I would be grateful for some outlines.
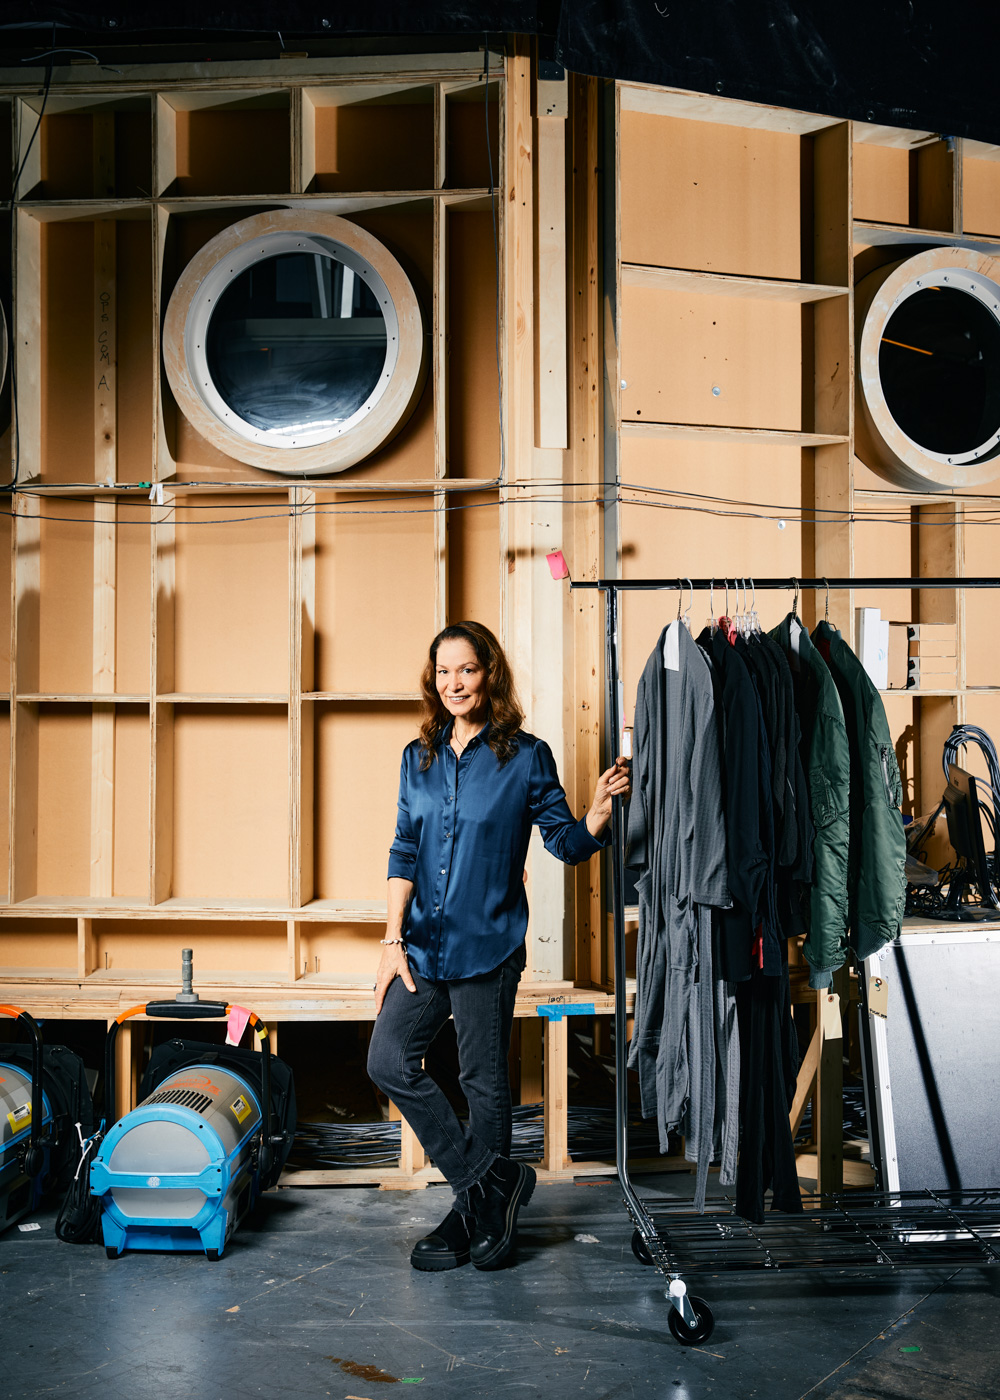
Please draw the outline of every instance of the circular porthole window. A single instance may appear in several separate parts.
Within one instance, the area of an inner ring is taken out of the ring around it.
[[[1000,272],[996,260],[965,249],[936,248],[873,271],[859,283],[856,295],[859,395],[856,438],[857,453],[866,463],[898,485],[911,489],[962,489],[1000,476]]]
[[[214,445],[245,463],[290,475],[341,471],[373,454],[402,426],[418,399],[425,376],[423,327],[419,304],[406,274],[391,253],[367,232],[346,220],[309,211],[282,210],[247,219],[220,234],[202,249],[184,271],[170,299],[163,330],[164,361],[170,386],[185,417]]]

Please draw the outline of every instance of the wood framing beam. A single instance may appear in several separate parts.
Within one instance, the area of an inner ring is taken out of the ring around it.
[[[39,635],[41,574],[40,559],[40,505],[38,499],[19,494],[13,498],[14,573],[12,585],[12,670],[14,689],[11,699],[11,771],[10,784],[11,898],[15,903],[33,897],[37,892],[38,808],[38,704],[18,703],[16,694],[38,692],[40,661]]]
[[[965,720],[965,700],[961,695],[922,698],[917,710],[918,728],[918,810],[930,812],[939,799],[944,786],[942,760],[944,744],[954,726]],[[939,503],[921,505],[917,510],[917,575],[932,577],[960,576],[964,571],[964,539],[961,504],[946,500]],[[958,642],[959,678],[964,681],[965,594],[960,590],[928,589],[917,594],[917,617],[920,622],[955,625]]]
[[[796,1082],[796,1086],[792,1104],[789,1114],[789,1122],[793,1141],[798,1131],[806,1107],[814,1092],[819,1064],[821,1038],[819,1026],[817,1025],[801,1063]]]
[[[537,83],[539,102],[536,123],[536,157],[535,322],[535,440],[537,447],[565,450],[568,446],[567,301],[566,134],[568,76],[559,83]],[[543,107],[542,89],[557,90],[548,105]]]
[[[115,139],[115,116],[113,111],[103,111],[92,114],[92,135],[93,197],[99,199],[114,197],[116,188]]]
[[[565,1017],[544,1020],[544,1145],[543,1166],[550,1170],[561,1170],[572,1165],[568,1153],[568,1021]]]
[[[109,898],[114,892],[115,707],[113,703],[95,703],[92,712],[92,740],[90,854],[90,896]],[[114,501],[97,500],[94,505],[93,646],[93,690],[95,694],[113,694],[115,689],[116,659],[116,506]]]
[[[431,348],[434,427],[434,475],[438,481],[448,476],[449,423],[447,357],[448,316],[447,275],[448,224],[447,205],[439,198],[434,204],[433,227],[433,299]],[[435,514],[433,520],[435,627],[438,631],[448,624],[448,562],[447,493],[441,492],[434,495]]]
[[[817,1148],[817,1191],[821,1193],[839,1192],[843,1187],[843,1046],[840,996],[833,990],[817,991],[817,1033],[819,1037],[816,1085],[814,1101],[814,1131]]]
[[[852,452],[849,444],[838,444],[814,449],[814,489],[817,519],[814,528],[814,577],[851,577],[853,573],[853,533],[850,521],[853,502]],[[831,623],[840,629],[849,645],[853,640],[853,590],[832,590],[829,596],[829,614]],[[810,601],[817,619],[824,617],[826,603],[825,595],[818,594]]]
[[[15,427],[15,447],[20,481],[32,480],[40,476],[43,457],[42,412],[42,369],[39,349],[44,343],[41,311],[42,223],[21,209],[13,221],[17,294],[13,299],[13,326],[8,350],[16,365],[17,387],[17,417]],[[21,190],[30,188],[25,171],[21,181]],[[40,143],[36,141],[32,150],[37,151]],[[19,104],[22,115],[25,109]]]
[[[301,921],[294,919],[286,920],[287,938],[288,964],[288,982],[295,982],[302,974],[301,932],[302,928]]]
[[[427,1159],[424,1150],[415,1133],[405,1118],[400,1118],[400,1159],[399,1164],[401,1172],[407,1175],[412,1175],[422,1170],[427,1165]]]
[[[599,83],[594,79],[574,75],[570,90],[571,192],[570,373],[573,379],[570,400],[570,469],[574,485],[574,504],[564,511],[564,549],[573,578],[598,578],[603,556],[602,527],[603,515],[597,483],[601,477],[601,411],[600,322],[598,245],[600,213],[597,188]],[[601,719],[603,704],[603,599],[587,591],[570,596],[573,675],[565,697],[565,723],[572,762],[567,771],[567,788],[575,814],[582,813],[592,798],[602,766]],[[575,977],[584,984],[605,985],[608,966],[608,940],[604,935],[600,859],[582,863],[573,873],[573,914],[576,932]]]
[[[77,923],[77,976],[81,982],[96,969],[97,961],[97,942],[93,926],[93,920],[88,918],[78,918]]]
[[[434,151],[434,189],[445,189],[447,174],[446,163],[446,141],[447,137],[446,120],[447,115],[446,96],[446,87],[439,82],[434,88],[434,125],[433,129]]]
[[[542,1063],[544,1020],[537,1016],[519,1019],[518,1024],[520,1043],[520,1079],[519,1102],[523,1104],[538,1104],[544,1099],[544,1089]]]
[[[117,468],[117,340],[116,225],[111,219],[100,219],[94,223],[94,385],[95,481],[109,485],[115,481]]]
[[[290,708],[291,854],[291,903],[294,908],[309,902],[314,895],[314,789],[315,707],[311,702],[302,703],[303,692],[311,692],[315,685],[316,627],[316,493],[313,489],[300,487],[293,490],[292,497],[296,507],[290,556],[291,640],[292,651],[289,699]],[[302,975],[298,962],[292,962],[293,977]]]
[[[922,229],[939,229],[945,232],[961,233],[961,159],[956,157],[956,139],[944,138],[919,147],[911,153],[911,173],[915,169],[915,179],[911,178],[911,223]]]

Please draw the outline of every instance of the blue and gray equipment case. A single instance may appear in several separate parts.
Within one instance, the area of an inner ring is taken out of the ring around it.
[[[203,1251],[209,1259],[220,1259],[228,1239],[264,1188],[272,1184],[290,1147],[294,1126],[276,1134],[272,1132],[271,1060],[267,1029],[252,1011],[248,1020],[259,1041],[260,1054],[176,1041],[172,1069],[137,1106],[106,1131],[90,1167],[91,1193],[101,1201],[101,1226],[107,1257],[115,1258],[126,1250]],[[109,1031],[105,1054],[106,1103],[114,1104],[115,1043],[120,1025],[134,1015],[174,1019],[216,1019],[228,1016],[232,1008],[225,1003],[175,1000],[143,1004],[122,1013]]]

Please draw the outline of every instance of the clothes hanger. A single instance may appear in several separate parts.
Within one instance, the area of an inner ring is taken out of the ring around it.
[[[829,603],[830,587],[827,579],[824,576],[823,581],[826,590],[825,599],[825,621],[829,624]]]
[[[755,582],[751,576],[750,582],[752,590],[751,619],[751,625],[754,632],[758,636],[762,634],[762,628],[759,616],[756,610],[756,591]]]
[[[793,577],[794,593],[791,611],[791,617],[796,620],[798,615],[799,593],[799,583],[797,578]]]
[[[741,620],[742,628],[742,632],[745,639],[750,640],[755,636],[752,626],[752,616],[750,611],[748,585],[746,577],[742,578],[743,596],[743,608]]]
[[[710,582],[710,616],[709,621],[710,635],[714,635],[718,625],[714,610],[714,576]]]
[[[686,581],[690,592],[689,602],[682,619],[690,635],[692,628],[690,615],[692,610],[694,597],[694,592],[692,580],[689,577]]]

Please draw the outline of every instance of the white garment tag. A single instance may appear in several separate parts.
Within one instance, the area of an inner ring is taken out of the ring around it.
[[[679,644],[680,622],[674,621],[667,627],[664,644],[664,663],[665,669],[676,671],[680,670]]]
[[[819,998],[821,1039],[827,1040],[842,1039],[842,1025],[839,994],[821,991]]]
[[[789,632],[791,649],[796,655],[800,655],[801,637],[805,631],[804,627],[797,617],[793,616],[790,622]]]

